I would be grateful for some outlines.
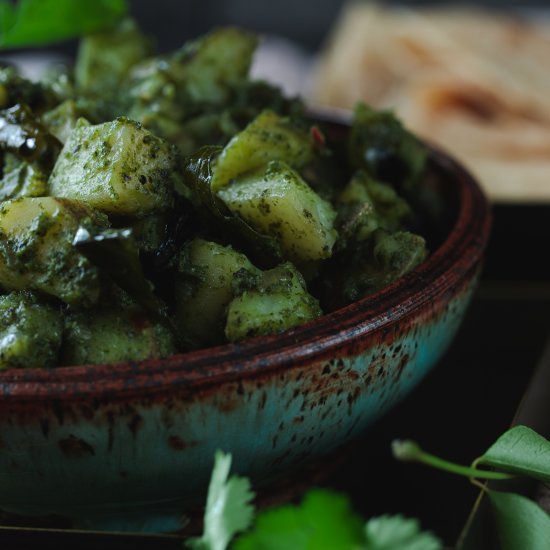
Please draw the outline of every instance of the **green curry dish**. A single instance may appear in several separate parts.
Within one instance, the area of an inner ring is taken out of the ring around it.
[[[256,45],[256,36],[234,28],[221,28],[186,44],[178,51],[171,55],[152,58],[136,65],[130,71],[125,85],[127,115],[160,136],[178,145],[184,154],[189,154],[205,142],[198,142],[189,130],[193,123],[198,137],[211,134],[215,125],[209,115],[215,110],[218,114],[231,103],[236,85],[246,79]]]
[[[258,231],[230,209],[219,196],[212,191],[211,181],[213,173],[213,163],[222,150],[221,146],[205,146],[186,159],[183,172],[184,192],[188,195],[202,222],[202,230],[209,234],[214,234],[225,240],[229,240],[245,252],[257,264],[261,267],[273,267],[283,260],[283,256],[280,245],[275,237]]]
[[[231,87],[231,96],[227,103],[218,105],[196,105],[189,116],[180,123],[172,119],[164,121],[165,128],[172,128],[172,134],[166,137],[175,142],[183,153],[190,154],[204,144],[223,145],[227,143],[251,121],[263,111],[267,109],[275,110],[282,115],[291,115],[295,118],[303,116],[304,107],[299,99],[287,99],[283,97],[279,89],[262,81],[252,81],[244,80]]]
[[[232,27],[224,27],[210,32],[194,41],[187,43],[174,55],[175,69],[174,74],[178,82],[183,85],[184,94],[195,104],[225,104],[230,97],[232,86],[246,79],[252,62],[252,58],[257,45],[257,35]]]
[[[0,150],[11,153],[24,161],[35,162],[49,170],[52,166],[61,148],[61,144],[55,137],[51,135],[30,110],[27,106],[18,104],[0,112]]]
[[[170,219],[169,213],[165,211],[155,212],[147,216],[138,219],[132,223],[130,228],[138,250],[145,254],[156,255],[165,244],[166,239],[168,238],[167,229]]]
[[[63,320],[60,308],[44,300],[35,292],[26,290],[13,292],[0,296],[0,369],[13,368],[33,368],[52,367],[56,366],[62,339]]]
[[[138,217],[171,207],[178,163],[176,153],[171,145],[146,130],[139,124],[121,116],[114,121],[96,125],[78,124],[69,136],[53,169],[49,182],[49,191],[52,196],[81,201],[109,215]]]
[[[363,171],[357,171],[335,200],[338,213],[337,226],[341,235],[336,246],[340,250],[366,240],[377,230],[396,231],[404,227],[412,213],[410,206],[390,185],[376,181]]]
[[[41,122],[51,135],[58,139],[60,143],[65,144],[74,128],[76,127],[79,119],[86,118],[87,112],[79,106],[75,100],[71,99],[67,99],[55,107],[55,108],[44,113],[41,118]]]
[[[185,244],[178,258],[178,273],[175,283],[175,300],[176,304],[175,323],[181,333],[194,348],[223,343],[228,304],[235,298],[235,289],[241,289],[245,280],[254,285],[262,273],[248,259],[245,255],[230,247],[197,238]]]
[[[317,318],[322,315],[322,311],[317,300],[308,292],[303,278],[300,273],[291,263],[287,262],[270,270],[263,272],[261,278],[256,285],[252,284],[241,286],[242,293],[229,303],[225,331],[225,335],[229,341],[234,342],[261,335],[277,334]]]
[[[312,190],[296,171],[282,161],[271,161],[267,166],[256,172],[236,180],[219,190],[218,195],[232,212],[236,214],[259,233],[270,236],[278,242],[285,258],[298,263],[325,259],[330,257],[337,238],[337,232],[334,227],[336,214],[330,202],[323,199]]]
[[[73,246],[93,264],[108,278],[127,294],[132,300],[142,308],[152,320],[161,325],[173,334],[177,334],[168,315],[168,308],[155,292],[154,284],[145,276],[143,266],[140,260],[138,248],[130,228],[118,229],[79,226],[73,240]]]
[[[4,158],[3,175],[0,181],[0,201],[25,197],[39,197],[47,195],[48,189],[48,179],[49,175],[39,163],[23,161],[10,153],[5,153]]]
[[[234,136],[215,160],[211,185],[213,192],[217,192],[243,174],[254,171],[264,166],[269,162],[275,160],[283,161],[293,168],[300,169],[312,162],[315,156],[315,143],[311,135],[296,120],[281,116],[270,110],[264,110],[241,132]]]
[[[141,33],[134,21],[128,18],[122,21],[115,30],[101,32],[86,35],[80,42],[74,73],[75,83],[77,90],[87,95],[98,95],[108,93],[116,93],[118,86],[122,84],[130,70],[134,65],[152,55],[153,51],[151,41]]]
[[[329,257],[337,237],[334,222],[336,214],[331,204],[313,191],[296,170],[309,165],[316,156],[316,147],[312,137],[301,124],[265,109],[243,131],[239,133],[223,148],[205,148],[189,158],[184,171],[184,181],[190,190],[192,199],[198,206],[208,209],[222,226],[230,227],[246,241],[245,249],[252,248],[252,254],[265,266],[270,263],[272,267],[284,259],[304,263]],[[271,262],[262,262],[266,255],[271,255]]]
[[[88,307],[96,302],[100,293],[100,271],[76,250],[72,243],[79,226],[102,227],[108,224],[107,219],[96,212],[85,204],[51,197],[40,198],[22,198],[0,203],[0,285],[7,290],[20,290],[29,289],[38,290],[56,297],[69,304]]]
[[[251,80],[247,78],[234,83],[232,90],[232,98],[230,103],[223,113],[234,123],[236,129],[228,136],[232,139],[236,132],[241,130],[264,110],[270,110],[282,116],[289,117],[295,121],[305,120],[305,106],[303,102],[298,96],[288,97],[284,95],[279,87],[262,80]]]
[[[379,181],[385,182],[390,184],[406,193],[414,192],[414,186],[420,181],[424,171],[427,154],[425,146],[411,133],[405,129],[399,120],[389,111],[377,111],[360,102],[355,108],[353,122],[348,141],[348,155],[351,166],[357,169],[364,169],[370,175]]]
[[[173,335],[165,326],[152,320],[140,308],[109,307],[111,308],[98,308],[88,311],[71,311],[66,315],[61,362],[65,365],[114,363],[124,361],[137,361],[168,356],[178,351]]]
[[[46,86],[39,82],[33,82],[19,75],[17,71],[12,67],[0,68],[0,109],[6,109],[14,106],[18,104],[23,104],[28,106],[36,112],[40,112],[53,107],[57,101],[55,94]]]
[[[335,257],[335,261],[325,267],[322,277],[321,287],[322,303],[327,310],[333,310],[345,306],[382,289],[413,270],[425,260],[428,254],[424,238],[416,234],[406,231],[389,232],[379,228],[366,240],[360,243],[354,248]]]
[[[151,57],[151,43],[129,19],[113,30],[87,36],[81,43],[75,71],[57,72],[40,83],[31,83],[10,69],[0,70],[0,242],[0,288],[12,296],[35,297],[50,315],[54,309],[66,328],[57,359],[58,342],[44,361],[49,365],[135,361],[284,331],[321,316],[320,298],[325,309],[340,307],[378,290],[415,268],[427,255],[424,239],[407,231],[415,220],[406,199],[418,191],[426,154],[422,144],[390,114],[358,106],[348,140],[326,136],[305,117],[302,101],[285,98],[277,88],[248,77],[257,36],[234,28],[221,28],[187,43],[173,54]],[[5,367],[37,365],[34,349],[20,342]],[[5,314],[0,311],[0,324],[13,317],[10,299]]]

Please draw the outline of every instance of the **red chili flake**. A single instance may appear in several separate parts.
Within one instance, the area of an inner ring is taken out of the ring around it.
[[[312,138],[314,142],[317,147],[322,147],[326,144],[325,143],[326,140],[324,135],[321,131],[317,126],[312,126],[310,129],[310,133]]]

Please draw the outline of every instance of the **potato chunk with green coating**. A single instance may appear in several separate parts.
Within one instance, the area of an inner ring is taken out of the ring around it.
[[[234,296],[234,288],[251,279],[256,280],[260,275],[260,270],[253,266],[245,255],[228,246],[224,246],[201,239],[194,239],[185,245],[179,259],[179,275],[175,282],[176,302],[176,323],[183,337],[189,341],[192,347],[199,347],[223,342],[223,334],[225,323],[227,306]]]
[[[52,367],[57,365],[59,348],[61,344],[63,323],[60,309],[39,299],[38,295],[31,291],[17,291],[0,297],[0,368]]]
[[[171,205],[173,198],[174,181],[177,165],[174,147],[125,117],[120,117],[113,121],[97,125],[77,125],[68,138],[53,169],[49,182],[50,195],[79,200],[107,214],[139,217],[165,208]]]
[[[304,280],[301,275],[292,264],[287,262],[263,273],[261,280],[257,287],[250,290],[246,290],[229,304],[225,333],[228,341],[238,341],[255,336],[279,333],[319,317],[322,312],[317,300],[307,292]]]
[[[267,169],[238,180],[220,189],[218,195],[232,212],[237,214],[258,232],[269,235],[277,239],[286,257],[291,261],[302,262],[324,259],[330,257],[337,235],[334,225],[336,214],[331,204],[316,194],[298,174],[285,163],[277,161],[273,161],[268,164]]]
[[[211,185],[214,193],[242,174],[255,170],[265,165],[270,161],[279,160],[284,161],[293,168],[300,168],[312,160],[314,156],[314,146],[312,137],[294,122],[269,110],[265,110],[242,131],[232,138],[216,160]]]
[[[87,35],[80,42],[77,60],[75,67],[75,80],[78,88],[85,91],[104,95],[107,90],[114,91],[124,78],[132,66],[149,56],[152,52],[151,41],[141,33],[133,19],[125,19],[115,31],[100,32]]]
[[[79,226],[90,227],[104,227],[108,225],[107,219],[83,203],[50,197],[38,198],[22,198],[0,203],[0,285],[9,290],[35,289],[57,297],[67,303],[74,305],[89,306],[96,302],[100,291],[99,272],[72,244],[74,236]]]
[[[337,197],[335,205],[338,211],[337,227],[339,226],[340,239],[337,246],[340,249],[347,247],[355,247],[357,243],[368,239],[376,230],[381,229],[393,232],[405,227],[405,223],[411,215],[411,209],[408,203],[388,184],[376,181],[363,171],[357,171]]]
[[[66,142],[75,127],[79,124],[84,125],[87,123],[78,121],[82,119],[85,120],[86,113],[77,104],[74,99],[68,99],[58,105],[53,109],[43,114],[41,118],[42,123],[52,135],[56,138],[63,144]]]
[[[117,308],[96,309],[84,312],[71,312],[66,316],[65,325],[62,362],[66,365],[91,364],[102,364],[123,361],[137,361],[151,358],[164,357],[176,353],[177,349],[172,333],[163,325],[153,322],[138,308],[121,309]]]
[[[250,67],[257,42],[257,38],[254,34],[246,32],[241,29],[230,27],[216,29],[183,46],[173,57],[172,74],[177,82],[184,87],[186,94],[195,102],[215,104],[227,101],[231,86],[245,79]]]
[[[8,161],[5,157],[3,176],[0,180],[0,201],[25,197],[39,197],[47,194],[47,188],[48,175],[40,165],[36,162],[31,162],[23,161],[6,152],[4,156],[12,159]]]

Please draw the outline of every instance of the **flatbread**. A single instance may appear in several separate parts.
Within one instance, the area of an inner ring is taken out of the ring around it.
[[[494,201],[515,202],[550,200],[550,30],[550,21],[537,24],[515,17],[475,10],[409,9],[386,8],[368,3],[352,3],[345,8],[319,58],[309,98],[316,104],[347,108],[362,100],[376,107],[393,109],[413,131],[448,150],[473,171]]]

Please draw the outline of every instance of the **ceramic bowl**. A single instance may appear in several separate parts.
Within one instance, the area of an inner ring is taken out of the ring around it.
[[[216,449],[232,452],[235,471],[251,477],[256,488],[338,447],[359,435],[419,383],[445,352],[458,329],[477,282],[490,229],[490,208],[478,185],[464,169],[446,155],[431,148],[426,194],[417,205],[423,212],[432,253],[416,270],[379,292],[310,323],[277,336],[262,337],[162,359],[112,365],[81,366],[47,370],[33,369],[0,371],[0,510],[25,516],[57,514],[71,519],[75,526],[107,530],[168,531],[180,529],[182,514],[188,507],[203,504]],[[327,124],[324,129],[334,137],[348,132],[345,124]]]

